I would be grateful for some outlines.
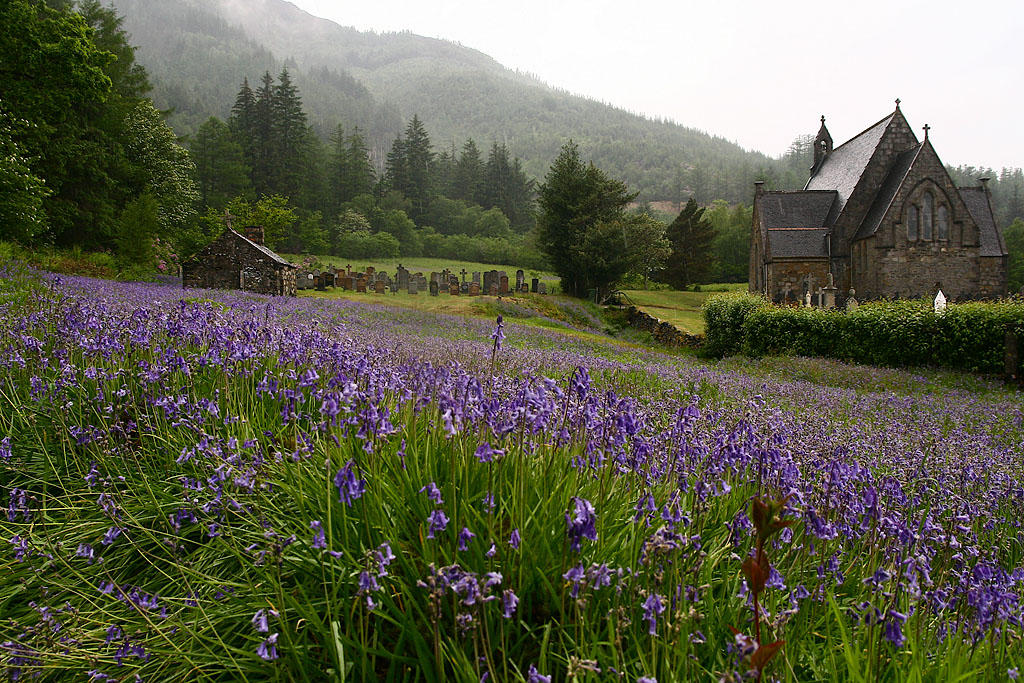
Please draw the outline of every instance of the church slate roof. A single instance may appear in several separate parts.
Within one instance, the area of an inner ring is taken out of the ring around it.
[[[856,240],[871,236],[877,231],[889,208],[924,144],[923,142],[910,149],[898,155],[892,167],[881,185],[873,203],[854,238]]]
[[[761,219],[765,228],[770,230],[781,228],[821,228],[827,226],[830,211],[837,197],[836,190],[817,190],[812,191],[770,192],[762,196],[760,205]]]
[[[835,190],[838,194],[840,209],[844,206],[857,185],[873,155],[887,127],[895,114],[894,112],[833,150],[824,160],[809,179],[804,190]]]
[[[987,193],[983,187],[964,187],[958,189],[972,217],[979,227],[980,257],[1000,257],[1008,254],[1001,234],[996,225]]]
[[[829,232],[828,228],[773,228],[768,230],[769,242],[772,258],[778,258],[823,259],[828,257],[827,242],[826,238]]]

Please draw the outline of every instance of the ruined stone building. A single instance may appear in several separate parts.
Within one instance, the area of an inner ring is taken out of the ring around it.
[[[825,285],[830,272],[841,294],[854,287],[858,299],[933,296],[939,288],[951,299],[989,298],[1005,294],[1007,253],[1000,229],[995,222],[985,178],[978,187],[956,187],[932,146],[925,125],[923,141],[919,141],[905,119],[897,103],[895,111],[835,149],[823,117],[814,144],[813,166],[803,191],[765,191],[762,183],[756,183],[749,271],[750,291],[763,293],[776,302],[801,300],[806,292]]]
[[[296,296],[296,267],[276,254],[263,244],[263,227],[250,226],[243,229],[244,235],[228,226],[216,240],[182,264],[182,279],[184,288],[206,288],[239,289],[262,294]]]

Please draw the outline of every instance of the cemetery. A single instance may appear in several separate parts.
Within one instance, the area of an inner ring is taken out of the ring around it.
[[[457,271],[452,268],[429,272],[413,272],[399,263],[392,274],[369,265],[358,271],[350,263],[343,267],[331,267],[321,270],[299,268],[296,277],[296,287],[298,291],[309,290],[324,292],[337,289],[342,292],[350,292],[395,295],[399,294],[460,297],[495,296],[500,297],[533,294],[548,295],[548,283],[536,277],[528,278],[524,269],[517,269],[511,276],[506,270],[469,271],[463,268]]]

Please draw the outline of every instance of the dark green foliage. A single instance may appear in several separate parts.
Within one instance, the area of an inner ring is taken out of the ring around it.
[[[713,297],[704,306],[708,353],[719,356],[743,353],[754,356],[785,354],[827,357],[877,366],[910,367],[930,366],[998,374],[1003,370],[1005,334],[1009,330],[1024,337],[1024,304],[1018,301],[982,302],[949,305],[944,313],[936,314],[930,301],[867,302],[849,314],[840,310],[774,307],[753,295]]]
[[[692,197],[667,229],[666,234],[671,244],[672,252],[659,279],[678,289],[684,289],[694,282],[706,282],[712,266],[712,248],[715,235],[711,222],[705,215],[705,207],[700,207]]]
[[[234,196],[245,196],[251,192],[251,183],[242,145],[233,135],[229,126],[215,117],[211,117],[199,129],[190,142],[190,148],[196,168],[196,177],[202,205],[217,209],[223,209]]]
[[[709,278],[710,282],[725,283],[747,282],[748,278],[752,216],[752,206],[739,204],[731,208],[724,200],[716,200],[707,209],[705,216],[712,224],[714,231],[714,239],[712,244],[713,262]]]
[[[30,125],[23,121],[14,121],[0,108],[0,240],[29,243],[36,234],[45,230],[46,220],[42,204],[49,192],[42,179],[34,174],[21,146],[14,139],[14,128]]]
[[[605,249],[613,239],[607,228],[587,243],[587,235],[600,223],[610,224],[623,216],[625,208],[637,195],[628,191],[624,183],[608,177],[592,163],[586,165],[582,162],[577,144],[570,140],[564,146],[548,172],[539,192],[538,243],[561,280],[563,291],[571,296],[584,297],[591,288],[606,289],[613,282],[596,282],[588,272],[592,260],[606,258],[603,254],[590,253],[586,247]]]
[[[763,297],[742,293],[731,293],[712,297],[705,302],[702,308],[705,325],[705,334],[706,340],[702,352],[713,357],[723,357],[738,354],[743,346],[743,325],[747,318],[754,312],[769,305]]]
[[[118,255],[122,262],[122,268],[127,270],[148,269],[153,259],[153,239],[159,233],[158,204],[156,198],[148,191],[126,205],[119,218],[116,244]]]

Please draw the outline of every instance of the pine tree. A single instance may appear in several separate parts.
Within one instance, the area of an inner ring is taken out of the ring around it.
[[[662,281],[682,290],[691,284],[704,281],[710,271],[712,263],[712,251],[715,234],[711,221],[705,216],[705,208],[699,207],[696,201],[691,197],[680,213],[667,229],[667,235],[672,245],[672,251],[662,275]]]
[[[273,194],[274,164],[274,94],[273,79],[267,71],[261,79],[261,85],[255,93],[254,100],[252,126],[253,148],[253,157],[251,161],[252,183],[257,196]]]
[[[368,148],[359,128],[355,127],[348,139],[347,177],[344,191],[345,201],[350,201],[360,195],[367,195],[372,193],[376,180],[376,173],[370,159]]]
[[[242,146],[237,142],[228,125],[215,117],[211,117],[200,127],[190,143],[190,148],[196,168],[196,175],[201,202],[204,206],[222,210],[233,197],[251,193],[251,182],[249,176],[249,169],[244,157]]]
[[[432,195],[431,169],[434,156],[428,134],[418,116],[414,115],[407,127],[405,133],[404,154],[406,178],[406,188],[402,191],[411,202],[411,217],[417,221],[425,214]]]
[[[483,205],[484,200],[483,193],[484,163],[474,140],[470,138],[464,143],[455,166],[451,198]]]
[[[271,101],[272,114],[271,121],[271,131],[272,141],[270,146],[273,156],[271,182],[275,193],[298,200],[303,193],[304,179],[312,177],[308,172],[312,156],[312,137],[307,125],[307,120],[297,88],[293,84],[286,67],[279,74],[277,85],[273,87]]]
[[[385,189],[399,192],[404,195],[408,188],[408,178],[406,154],[406,145],[404,139],[400,136],[394,140],[386,158],[384,183]]]
[[[228,122],[228,125],[234,139],[240,146],[250,174],[256,162],[256,147],[255,143],[256,135],[255,125],[256,115],[256,100],[255,95],[248,82],[246,77],[236,97]]]
[[[538,244],[545,252],[556,273],[560,276],[563,291],[573,296],[585,296],[590,288],[603,289],[608,283],[595,281],[595,260],[604,261],[608,255],[603,255],[601,250],[612,247],[625,251],[624,240],[610,225],[622,218],[626,206],[636,197],[622,182],[610,178],[592,164],[582,163],[577,145],[571,140],[564,146],[549,170],[539,191]],[[615,270],[601,267],[602,272]]]

